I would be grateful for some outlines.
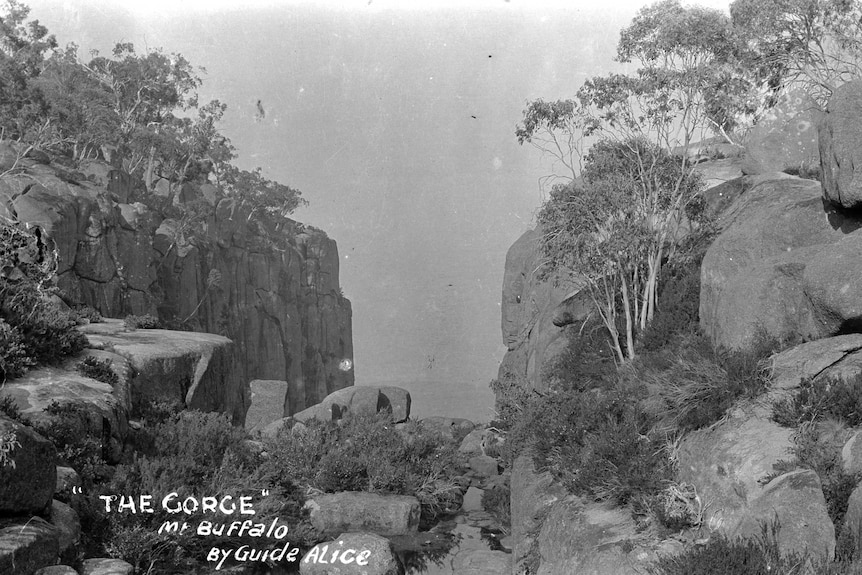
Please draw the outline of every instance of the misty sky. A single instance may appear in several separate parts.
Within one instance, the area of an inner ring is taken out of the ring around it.
[[[131,2],[41,0],[26,2],[61,43],[78,42],[82,59],[95,47],[107,54],[116,41],[130,41],[142,52],[147,47],[182,53],[192,64],[206,68],[201,101],[218,98],[230,106],[221,128],[238,149],[240,168],[262,167],[266,176],[301,190],[311,205],[296,212],[296,219],[322,228],[339,243],[342,288],[353,304],[356,383],[423,383],[472,387],[485,393],[504,351],[500,333],[500,292],[506,249],[531,225],[542,198],[537,179],[550,169],[533,149],[519,146],[513,133],[527,99],[570,97],[587,77],[616,69],[612,57],[620,29],[629,22],[642,2],[538,2],[382,3],[378,0],[321,4],[207,2],[209,9],[193,3],[160,1],[143,10]],[[260,122],[254,120],[258,99],[266,114]]]

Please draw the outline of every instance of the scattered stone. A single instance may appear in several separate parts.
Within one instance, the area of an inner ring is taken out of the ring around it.
[[[56,468],[57,477],[55,490],[55,494],[58,493],[62,494],[71,493],[72,487],[77,487],[81,485],[81,480],[77,472],[72,467],[58,466]]]
[[[459,452],[468,455],[484,455],[485,433],[486,429],[475,429],[467,434],[459,447]]]
[[[362,492],[341,492],[333,494],[327,494],[315,497],[308,505],[311,509],[310,518],[313,526],[326,535],[344,532],[370,532],[385,536],[394,535],[401,535],[418,530],[420,514],[420,503],[414,496],[384,495]]]
[[[792,430],[780,426],[769,419],[769,410],[765,408],[762,413],[755,413],[756,409],[743,406],[732,411],[725,421],[711,428],[692,432],[683,439],[678,452],[679,480],[694,485],[704,506],[704,521],[713,530],[719,530],[726,535],[734,532],[747,513],[747,507],[765,492],[760,480],[774,472],[774,464],[788,457],[788,453],[793,446],[791,439]]]
[[[300,574],[305,575],[405,575],[404,567],[389,540],[373,533],[357,532],[353,533],[342,533],[334,540],[316,545],[304,556],[300,563]],[[366,564],[360,566],[359,560]]]
[[[469,458],[469,465],[474,472],[483,477],[491,477],[499,474],[499,469],[497,460],[492,457],[485,455],[480,455]]]
[[[93,559],[88,559],[83,561],[82,567],[80,575],[132,575],[134,568],[131,564],[119,559],[103,558],[97,558]]]
[[[463,512],[479,511],[483,510],[482,503],[483,490],[470,486],[467,490],[463,497],[462,510]]]
[[[41,568],[57,564],[59,545],[59,534],[57,529],[44,520],[38,517],[27,519],[6,520],[0,523],[0,573],[27,575],[32,573]]]
[[[66,565],[54,565],[52,566],[44,567],[36,571],[33,575],[78,575],[77,571],[71,567]]]
[[[8,451],[7,458],[13,463],[0,464],[0,514],[13,515],[23,515],[43,512],[50,504],[57,484],[56,475],[57,454],[53,444],[30,428],[0,416],[0,437],[13,442],[14,449]]]

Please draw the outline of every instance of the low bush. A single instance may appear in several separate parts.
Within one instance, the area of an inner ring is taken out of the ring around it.
[[[124,318],[124,324],[127,329],[158,329],[162,327],[161,321],[156,317],[149,314],[139,316],[137,315],[129,315]]]
[[[798,391],[776,402],[773,407],[773,420],[782,425],[789,427],[797,427],[805,422],[818,421],[827,418],[840,419],[848,425],[854,427],[862,425],[862,373],[850,379],[838,378],[828,378],[817,380],[808,379],[802,382]]]
[[[112,368],[113,362],[109,359],[100,360],[93,356],[88,356],[76,365],[76,370],[82,375],[113,386],[118,383],[118,377]]]

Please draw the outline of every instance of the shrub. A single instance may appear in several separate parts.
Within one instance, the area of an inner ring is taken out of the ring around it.
[[[162,325],[160,320],[156,317],[149,314],[146,314],[141,316],[135,315],[129,315],[124,318],[124,324],[127,329],[159,329]]]
[[[92,307],[87,305],[78,305],[73,308],[74,313],[81,319],[87,320],[90,323],[99,323],[103,321],[103,317],[99,311]]]
[[[611,499],[620,504],[658,492],[670,476],[671,470],[660,439],[651,433],[654,421],[641,409],[640,401],[645,393],[645,389],[621,385],[610,389],[552,394],[531,403],[519,425],[534,449],[534,461],[539,469],[547,469],[573,493],[592,497],[597,500]]]
[[[805,422],[816,421],[826,418],[837,418],[854,427],[862,424],[862,373],[851,379],[835,378],[826,378],[817,380],[807,379],[800,384],[800,389],[794,394],[784,397],[773,405],[773,420],[782,425],[789,427],[796,427]]]
[[[13,421],[24,424],[27,424],[26,420],[21,412],[19,407],[15,401],[11,396],[5,395],[0,397],[0,413]]]
[[[100,471],[105,462],[103,456],[103,437],[93,435],[92,416],[85,405],[71,402],[63,403],[52,401],[44,411],[51,417],[46,421],[38,422],[33,425],[34,429],[55,445],[59,459],[75,469],[83,480],[93,480]]]
[[[353,490],[414,495],[421,501],[423,520],[428,521],[460,504],[460,493],[453,479],[459,467],[456,446],[438,433],[411,422],[398,431],[393,427],[391,415],[382,414],[375,416],[349,416],[337,423],[308,422],[303,432],[285,432],[267,444],[268,459],[264,465],[272,475],[292,477],[297,483],[329,492]]]
[[[652,575],[712,575],[718,573],[725,575],[787,575],[799,573],[799,566],[804,564],[804,559],[797,555],[782,557],[777,544],[777,526],[773,526],[773,531],[769,534],[764,524],[761,538],[731,540],[720,534],[714,533],[706,544],[691,546],[684,553],[674,556],[660,556],[659,561],[649,568]]]
[[[88,356],[76,365],[77,371],[82,375],[113,386],[117,384],[119,380],[117,375],[112,368],[113,362],[109,359],[100,360],[93,356]]]

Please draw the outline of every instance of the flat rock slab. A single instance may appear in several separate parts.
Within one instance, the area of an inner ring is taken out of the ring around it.
[[[59,552],[59,535],[57,529],[39,517],[33,517],[29,519],[10,520],[0,523],[0,573],[4,573],[19,575],[29,575],[41,568],[56,564]]]
[[[369,532],[385,536],[406,534],[418,530],[421,504],[414,496],[385,495],[363,492],[342,492],[315,497],[309,505],[311,509],[310,518],[313,526],[325,534],[331,535],[335,533],[350,532]]]

